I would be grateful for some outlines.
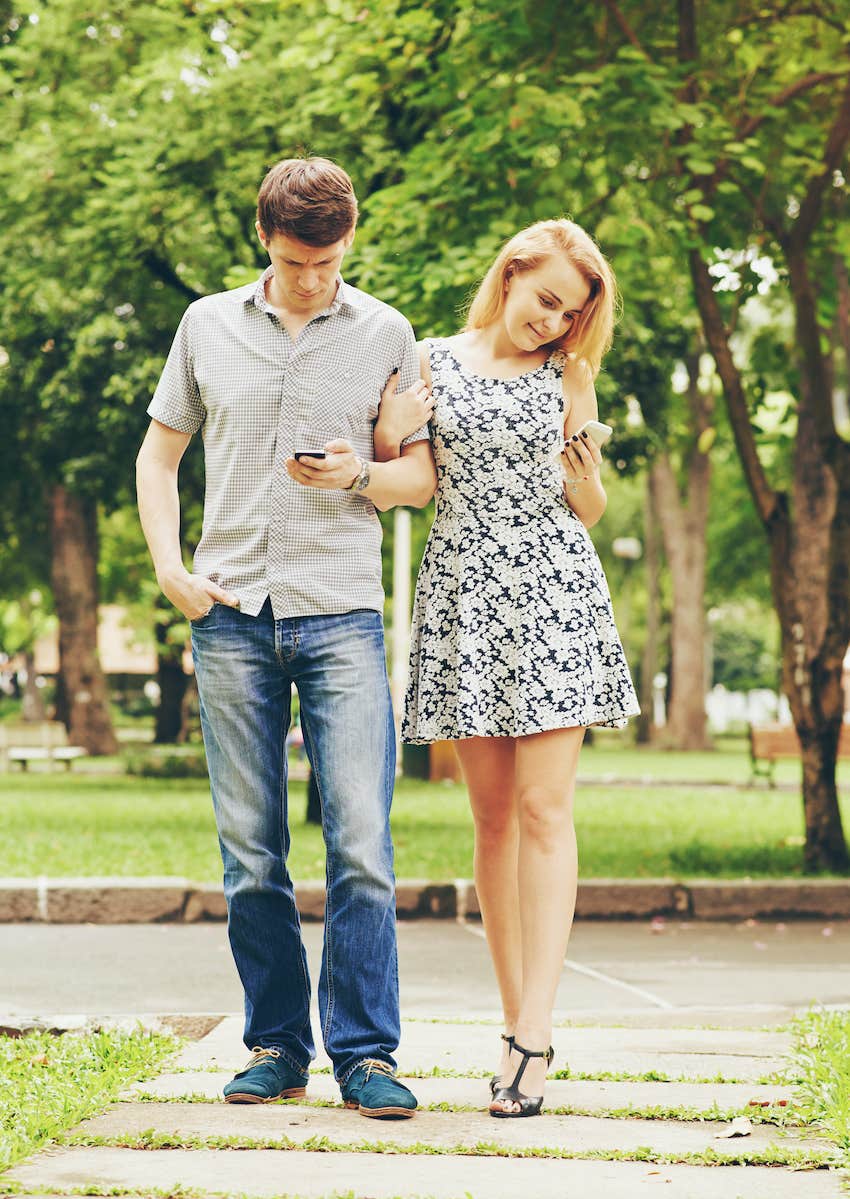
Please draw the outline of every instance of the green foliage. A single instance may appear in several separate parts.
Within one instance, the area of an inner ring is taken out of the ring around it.
[[[18,1038],[0,1037],[0,1172],[83,1119],[99,1113],[132,1082],[153,1077],[178,1044],[172,1036],[139,1029],[132,1032],[100,1030],[54,1036],[40,1031]]]
[[[791,1056],[790,1072],[799,1082],[796,1100],[801,1119],[823,1133],[840,1151],[840,1166],[850,1169],[850,1015],[845,1011],[813,1011],[795,1020],[792,1029],[794,1044]]]
[[[128,775],[144,778],[167,778],[196,779],[209,777],[205,754],[201,747],[193,746],[181,750],[171,747],[166,751],[159,749],[149,749],[128,754],[125,759],[125,768]]]
[[[266,167],[282,155],[304,151],[333,156],[349,167],[361,198],[362,221],[347,271],[351,279],[405,310],[423,336],[456,330],[464,303],[501,242],[531,220],[567,213],[586,225],[613,261],[626,301],[618,337],[598,384],[601,414],[617,426],[612,463],[625,475],[641,470],[660,446],[684,457],[696,439],[685,407],[670,386],[674,366],[692,346],[699,327],[685,262],[694,247],[711,262],[725,319],[739,328],[738,347],[761,456],[775,486],[787,482],[799,378],[778,229],[788,231],[808,180],[815,176],[847,61],[842,24],[827,6],[768,10],[727,1],[697,6],[699,54],[691,68],[677,61],[677,10],[626,0],[616,21],[606,7],[580,0],[565,14],[557,0],[506,5],[502,0],[309,0],[226,7],[166,0],[96,12],[80,0],[3,9],[0,42],[0,143],[6,186],[0,200],[0,328],[0,539],[1,588],[9,595],[48,579],[43,496],[55,481],[96,497],[108,513],[132,503],[131,463],[146,426],[145,408],[181,312],[191,298],[251,279],[264,261],[253,231],[254,194]],[[711,452],[718,496],[712,506],[711,603],[738,590],[765,598],[765,543],[738,473],[729,431],[718,421]],[[154,612],[150,575],[127,517],[108,527],[105,593],[136,602],[140,625],[165,616]],[[837,310],[832,255],[850,256],[850,239],[842,214],[847,184],[836,178],[814,244],[820,318],[826,325]],[[197,453],[181,471],[187,544],[198,537],[202,478]],[[428,516],[414,514],[416,544],[424,542]],[[645,425],[627,424],[630,400],[638,403]]]
[[[762,688],[777,690],[780,682],[779,630],[775,614],[753,602],[746,604],[728,604],[721,608],[712,609],[710,614],[713,648],[713,683],[722,685],[729,691],[747,691]]]

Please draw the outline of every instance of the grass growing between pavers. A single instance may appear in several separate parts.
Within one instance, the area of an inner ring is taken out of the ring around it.
[[[114,1030],[91,1031],[53,1036],[48,1033],[34,1033],[18,1038],[0,1038],[0,1173],[82,1119],[96,1114],[116,1099],[127,1084],[156,1076],[171,1053],[179,1047],[175,1037],[162,1033],[140,1029],[130,1032]]]
[[[579,1104],[560,1105],[547,1102],[545,1108],[546,1115],[598,1117],[608,1119],[675,1120],[694,1122],[729,1122],[738,1116],[747,1116],[753,1124],[763,1124],[792,1129],[801,1127],[803,1122],[792,1110],[774,1105],[760,1109],[754,1109],[746,1104],[721,1106],[717,1101],[707,1106],[665,1104],[592,1107]],[[142,1091],[133,1093],[133,1103],[148,1103],[152,1105],[190,1104],[221,1105],[221,1097],[197,1092],[165,1096]],[[420,1102],[417,1111],[428,1112],[473,1114],[482,1112],[481,1104],[449,1102],[427,1103]],[[315,1109],[336,1109],[340,1107],[339,1100],[303,1098],[295,1101],[280,1102]]]
[[[123,776],[18,774],[4,776],[0,821],[0,876],[178,876],[201,882],[219,883],[221,868],[207,783],[195,780],[130,778]],[[769,877],[802,875],[802,805],[797,793],[759,789],[708,790],[697,785],[656,788],[645,786],[610,786],[593,782],[580,787],[575,810],[583,877]],[[472,824],[464,787],[453,784],[431,784],[403,779],[397,785],[393,819],[397,877],[448,880],[471,875]],[[319,828],[304,823],[305,783],[293,783],[291,799],[292,844],[289,867],[297,881],[324,878],[324,851]],[[844,794],[844,820],[850,823],[850,794]]]
[[[813,1011],[792,1022],[794,1042],[790,1057],[792,1070],[799,1078],[796,1101],[798,1112],[803,1121],[818,1131],[837,1147],[844,1170],[850,1170],[850,1012]]]
[[[255,1192],[237,1192],[232,1190],[221,1192],[204,1188],[188,1187],[178,1184],[172,1187],[155,1187],[131,1188],[107,1186],[92,1183],[86,1186],[59,1189],[51,1187],[50,1199],[255,1199]],[[323,1194],[322,1199],[363,1199],[363,1195],[351,1190],[334,1191]],[[305,1195],[287,1191],[269,1199],[309,1199]],[[12,1183],[8,1188],[8,1195],[22,1193],[24,1188]],[[409,1199],[403,1195],[397,1195],[390,1199]]]
[[[801,1149],[772,1145],[765,1149],[749,1150],[745,1141],[722,1152],[713,1150],[672,1152],[657,1150],[650,1146],[638,1146],[633,1149],[572,1149],[561,1146],[515,1147],[489,1141],[440,1145],[419,1141],[403,1144],[391,1141],[336,1141],[320,1134],[298,1142],[285,1136],[257,1138],[231,1135],[204,1136],[163,1133],[147,1130],[140,1133],[121,1136],[101,1136],[82,1133],[68,1133],[55,1138],[53,1143],[69,1148],[114,1148],[138,1150],[241,1150],[260,1149],[325,1153],[375,1153],[404,1156],[419,1155],[459,1157],[538,1158],[560,1160],[642,1161],[665,1165],[680,1164],[710,1166],[748,1165],[783,1166],[802,1170],[823,1168],[835,1164],[835,1153],[832,1147]]]

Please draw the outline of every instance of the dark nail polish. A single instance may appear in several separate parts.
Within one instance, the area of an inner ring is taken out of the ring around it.
[[[572,440],[573,442],[577,442],[578,440],[578,435],[573,435]]]
[[[581,436],[586,439],[588,436],[588,435],[587,431],[582,431]]]
[[[399,373],[399,369],[396,365],[396,367],[394,367],[391,373],[392,375],[396,375]]]

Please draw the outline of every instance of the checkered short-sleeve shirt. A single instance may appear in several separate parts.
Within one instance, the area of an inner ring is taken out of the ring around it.
[[[400,370],[399,389],[407,389],[421,373],[412,326],[399,312],[341,280],[331,305],[314,317],[293,342],[265,298],[265,281],[273,274],[270,266],[255,284],[200,299],[188,306],[147,413],[158,422],[184,433],[203,432],[206,478],[203,529],[193,568],[240,598],[242,612],[255,616],[270,596],[275,618],[341,613],[365,608],[383,611],[384,596],[381,581],[381,526],[371,500],[344,490],[325,491],[300,485],[287,475],[283,462],[297,450],[315,449],[331,438],[347,438],[362,459],[373,459],[373,431],[382,391],[394,367]],[[407,442],[429,438],[424,425]]]

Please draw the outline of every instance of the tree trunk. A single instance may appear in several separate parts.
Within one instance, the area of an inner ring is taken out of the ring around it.
[[[850,870],[850,856],[843,829],[835,779],[837,748],[844,707],[842,669],[850,632],[850,472],[847,468],[847,450],[829,426],[833,380],[831,355],[823,355],[816,317],[816,300],[804,255],[791,243],[787,252],[791,289],[795,304],[797,342],[801,359],[798,424],[793,463],[793,524],[773,536],[772,581],[783,634],[783,680],[803,752],[803,794],[806,830],[806,869],[840,871]],[[805,369],[816,360],[818,370]]]
[[[183,725],[183,702],[188,680],[183,668],[183,644],[169,639],[170,630],[178,623],[185,634],[185,620],[181,615],[178,620],[170,619],[165,607],[174,612],[173,607],[164,600],[157,607],[155,631],[157,646],[157,680],[160,691],[160,700],[156,712],[154,742],[158,744],[178,742]]]
[[[705,695],[707,688],[705,654],[705,623],[704,600],[707,547],[706,543],[710,474],[709,454],[700,447],[700,435],[710,427],[711,399],[700,391],[698,383],[699,355],[694,352],[686,361],[690,379],[689,398],[695,443],[686,463],[686,492],[683,500],[669,455],[665,451],[656,457],[650,469],[654,503],[661,527],[665,553],[671,575],[673,598],[671,618],[671,689],[667,723],[662,741],[671,748],[690,750],[711,748],[706,728]]]
[[[772,486],[759,457],[742,376],[734,360],[730,336],[707,261],[696,246],[689,251],[690,269],[706,342],[716,362],[743,470],[770,543],[772,588],[782,632],[783,677],[803,755],[803,798],[806,832],[805,863],[807,870],[847,871],[850,866],[835,783],[837,741],[843,706],[841,667],[850,636],[850,446],[837,435],[833,403],[833,358],[824,348],[814,280],[823,275],[823,248],[810,266],[808,255],[827,195],[850,145],[850,80],[848,76],[820,156],[819,168],[810,174],[792,221],[783,220],[756,202],[757,219],[773,233],[785,256],[795,316],[795,347],[799,371],[798,426],[792,461],[794,472],[793,517],[788,495]],[[679,0],[679,59],[685,64],[697,58],[695,0]],[[700,100],[692,74],[689,101]]]
[[[647,606],[646,639],[641,663],[640,696],[641,713],[637,719],[636,743],[649,744],[653,735],[654,679],[658,669],[658,658],[660,627],[660,578],[659,543],[657,523],[658,519],[651,476],[647,474],[644,515],[644,557],[646,576]]]
[[[800,394],[794,456],[794,519],[787,494],[771,489],[755,448],[742,378],[734,361],[708,267],[696,251],[690,256],[692,275],[707,340],[718,367],[745,474],[769,540],[773,596],[782,632],[783,682],[803,752],[802,789],[806,836],[804,860],[807,871],[847,872],[850,864],[835,784],[837,739],[843,712],[841,669],[850,634],[850,469],[847,446],[836,436],[832,420],[831,380],[823,362],[813,292],[802,252],[786,244],[800,355]]]
[[[43,722],[46,718],[45,706],[41,692],[36,683],[35,652],[31,649],[24,651],[24,658],[26,674],[26,680],[23,691],[22,710],[22,717],[25,722]]]
[[[178,743],[184,744],[201,735],[200,717],[199,712],[200,702],[195,673],[185,679],[184,691],[181,706],[181,724],[177,739]]]
[[[107,686],[98,660],[97,645],[98,608],[96,507],[94,503],[74,495],[61,485],[55,485],[50,492],[51,579],[55,605],[59,621],[59,669],[57,708],[67,725],[70,743],[83,746],[92,754],[110,754],[118,751],[108,706]]]
[[[321,825],[322,821],[322,814],[320,797],[314,774],[311,768],[308,776],[306,822]]]

